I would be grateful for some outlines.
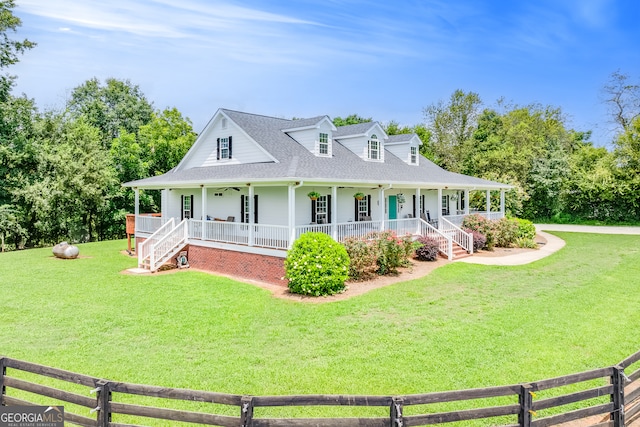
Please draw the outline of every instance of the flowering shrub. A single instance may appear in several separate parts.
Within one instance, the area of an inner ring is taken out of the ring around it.
[[[381,275],[398,273],[397,268],[410,265],[409,257],[414,253],[414,242],[410,235],[399,237],[392,231],[384,231],[369,233],[366,238],[373,240],[377,250],[377,262],[378,268],[377,272]]]
[[[518,223],[516,219],[506,218],[502,218],[494,222],[495,238],[495,245],[498,247],[513,247],[515,244],[518,237],[518,233],[519,229]]]
[[[495,231],[495,226],[493,222],[487,219],[481,215],[476,214],[472,214],[465,217],[462,224],[461,228],[470,230],[478,232],[484,235],[485,239],[485,244],[482,249],[492,250],[495,245],[495,237],[494,239]]]
[[[288,285],[291,292],[300,294],[317,296],[332,295],[344,291],[345,287],[344,282],[348,279],[349,257],[344,247],[335,241],[327,234],[314,232],[309,232],[301,235],[294,243],[285,260],[286,277],[289,281]]]
[[[437,259],[439,252],[439,244],[437,239],[427,236],[422,236],[416,240],[416,244],[420,244],[415,250],[415,254],[417,259],[421,261],[434,261]]]
[[[349,270],[349,278],[353,280],[368,280],[376,276],[378,268],[377,261],[378,255],[376,246],[373,241],[355,237],[352,237],[345,240],[343,244],[347,252],[350,259]]]
[[[474,230],[466,229],[465,231],[468,233],[472,233],[473,237],[473,251],[476,252],[482,249],[486,246],[486,238],[483,234],[479,232]]]

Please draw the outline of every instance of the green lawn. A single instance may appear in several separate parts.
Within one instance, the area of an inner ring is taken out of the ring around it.
[[[90,375],[120,381],[253,395],[326,393],[337,394],[405,394],[509,384],[536,380],[611,365],[640,349],[640,236],[556,233],[568,243],[559,253],[524,267],[499,267],[452,263],[423,278],[394,285],[343,301],[321,304],[307,304],[277,299],[258,287],[194,271],[144,276],[124,275],[121,271],[135,266],[136,260],[121,253],[126,241],[80,244],[80,260],[60,260],[53,257],[50,248],[0,254],[0,354]]]

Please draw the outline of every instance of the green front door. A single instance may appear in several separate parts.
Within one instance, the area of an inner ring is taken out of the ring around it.
[[[389,198],[388,208],[389,208],[388,214],[388,218],[389,220],[393,220],[397,219],[397,196],[395,195],[390,195]]]

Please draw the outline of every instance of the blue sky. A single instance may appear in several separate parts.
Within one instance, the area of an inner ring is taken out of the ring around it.
[[[368,0],[262,0],[16,0],[15,14],[24,21],[16,37],[26,37],[39,44],[8,71],[18,76],[15,93],[26,93],[42,109],[61,108],[72,89],[93,77],[127,79],[138,85],[157,110],[174,106],[193,121],[195,131],[200,132],[219,107],[281,117],[344,116],[354,113],[385,123],[394,120],[406,126],[424,122],[424,108],[440,99],[447,99],[455,89],[477,92],[489,108],[501,97],[513,104],[537,103],[561,107],[576,130],[593,130],[596,145],[609,144],[612,136],[601,89],[616,69],[640,81],[640,3],[635,0],[423,0],[372,1]]]

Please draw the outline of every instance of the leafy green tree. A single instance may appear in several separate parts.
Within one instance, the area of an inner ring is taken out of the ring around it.
[[[351,114],[345,118],[339,117],[335,117],[333,120],[333,124],[337,127],[362,123],[371,122],[373,118],[364,118],[356,114]]]
[[[7,240],[12,240],[14,244],[14,247],[18,248],[22,247],[27,236],[25,230],[20,223],[18,214],[13,206],[4,204],[0,206],[0,252],[4,252],[6,248],[6,244]]]
[[[392,120],[383,127],[387,135],[394,135],[415,133],[420,138],[421,142],[419,149],[421,154],[428,158],[433,159],[433,154],[430,149],[431,131],[423,124],[419,124],[412,127],[406,126],[400,126],[397,122]]]
[[[129,80],[120,80],[112,78],[107,78],[104,85],[96,78],[92,78],[73,90],[67,106],[73,117],[84,116],[89,124],[96,127],[100,130],[103,147],[109,149],[114,138],[118,137],[123,130],[127,132],[137,134],[140,127],[151,122],[153,115],[153,108],[151,104],[146,98],[137,85],[133,85]]]
[[[19,60],[19,55],[37,45],[27,39],[21,40],[14,40],[9,37],[8,32],[16,32],[18,27],[22,24],[21,20],[12,13],[15,6],[15,0],[0,0],[0,69],[4,69],[18,62]],[[0,102],[6,101],[9,96],[15,77],[8,75],[2,75],[0,78]]]
[[[462,172],[466,152],[478,124],[478,119],[482,102],[478,94],[473,92],[466,93],[461,90],[455,90],[447,103],[441,100],[425,108],[424,112],[427,122],[427,126],[431,133],[430,143],[435,162],[446,169],[453,172]]]
[[[151,122],[139,128],[139,141],[148,165],[148,172],[150,176],[162,174],[167,172],[179,163],[193,144],[197,136],[192,127],[192,123],[188,118],[184,118],[176,108],[166,109],[161,112],[153,113]]]

